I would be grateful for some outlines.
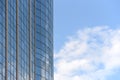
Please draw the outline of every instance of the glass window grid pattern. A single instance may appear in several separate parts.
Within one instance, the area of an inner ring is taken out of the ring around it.
[[[53,80],[53,75],[49,75],[53,73],[53,65],[52,67],[53,62],[52,58],[53,58],[52,52],[53,46],[52,42],[53,42],[52,36],[53,34],[53,30],[51,29],[53,29],[52,25],[53,27],[52,20],[54,19],[50,19],[53,17],[52,12],[51,8],[52,9],[51,3],[53,2],[50,3],[50,0],[36,0],[36,36],[40,36],[38,37],[36,37],[36,63],[40,63],[36,65],[36,70],[37,68],[38,73],[41,72],[41,74],[37,74],[37,73],[36,71],[37,76],[36,74],[36,80],[40,78],[40,80]],[[45,66],[47,67],[44,67]]]
[[[30,49],[31,57],[30,61],[31,65],[31,69],[30,78],[32,80],[53,80],[53,1],[51,0],[18,0],[19,5],[18,6],[18,17],[19,35],[19,43],[18,41],[19,50],[18,71],[18,80],[29,80],[29,56],[29,47]],[[16,5],[16,0],[8,0],[8,64],[8,80],[16,80],[16,44]],[[5,0],[0,0],[0,80],[5,80],[5,38]],[[31,1],[30,11],[31,13],[29,18],[29,1]],[[31,37],[29,41],[29,31],[30,27],[31,27],[31,31],[30,33]],[[31,23],[30,23],[29,23],[29,19],[31,20]],[[31,43],[31,47],[28,46],[30,46],[29,43]],[[28,25],[30,24],[31,26],[30,26]]]
[[[5,80],[5,1],[4,0],[0,0],[0,80]]]
[[[18,61],[19,65],[19,68],[18,66],[19,70],[19,78],[17,79],[22,80],[28,80],[29,78],[29,33],[28,18],[28,0],[18,0],[19,5],[18,6],[19,12],[18,10],[19,14],[18,20],[19,18],[18,22],[19,20],[18,24],[19,22],[19,30],[18,28],[19,32],[19,35],[18,33],[19,37],[19,42],[18,46],[19,44],[19,50],[18,48],[19,52],[18,55],[19,53],[19,61],[18,59],[19,63]]]
[[[7,72],[8,76],[8,80],[15,80],[16,78],[16,34],[13,33],[16,33],[16,13],[15,15],[16,11],[16,2],[13,0],[9,0],[8,3],[8,8],[9,6],[8,11],[8,39],[9,37],[8,42],[8,74]]]

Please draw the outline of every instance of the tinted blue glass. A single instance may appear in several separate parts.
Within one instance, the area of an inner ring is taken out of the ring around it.
[[[53,19],[52,10],[53,12],[52,5],[52,0],[0,0],[0,80],[25,80],[53,80],[53,35],[52,37],[53,31]]]
[[[39,54],[44,58],[38,57],[38,58],[36,62],[37,64],[41,66],[41,73],[40,75],[35,75],[37,76],[41,76],[41,79],[40,80],[44,79],[47,80],[52,80],[53,78],[53,59],[52,61],[53,56],[52,53],[53,55],[52,48],[53,50],[52,44],[53,46],[52,40],[53,42],[52,37],[53,37],[52,34],[53,33],[52,30],[53,32],[52,28],[53,24],[52,26],[52,19],[50,19],[54,16],[51,15],[52,13],[52,1],[48,0],[36,0],[36,22],[37,20],[36,25],[36,37],[37,35],[36,41],[37,45],[36,43],[36,48],[38,48],[36,54],[36,55]],[[38,61],[42,62],[40,63],[42,64],[38,64]],[[49,14],[50,12],[51,14]],[[37,72],[35,73],[37,74]]]
[[[5,80],[5,72],[4,74],[5,70],[5,15],[4,17],[5,13],[5,1],[4,0],[0,0],[0,78],[1,80]]]

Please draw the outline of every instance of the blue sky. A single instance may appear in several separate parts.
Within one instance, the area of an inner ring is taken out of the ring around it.
[[[55,49],[57,49],[61,47],[62,46],[61,43],[62,45],[65,39],[66,41],[66,36],[71,35],[77,31],[79,29],[86,27],[90,27],[104,25],[108,25],[112,27],[113,28],[114,28],[120,25],[119,22],[120,24],[120,9],[119,9],[120,7],[119,2],[120,4],[120,0],[54,0],[54,28],[55,44]]]
[[[88,55],[90,55],[94,56],[95,54],[99,55],[98,54],[102,55],[100,62],[101,65],[102,62],[106,68],[102,70],[107,74],[103,74],[103,76],[101,71],[101,76],[96,75],[97,77],[98,78],[92,77],[89,80],[120,80],[120,75],[119,77],[120,71],[120,62],[117,62],[120,57],[120,56],[117,55],[120,55],[118,48],[120,43],[118,42],[120,33],[119,34],[120,26],[120,4],[119,6],[120,0],[54,0],[54,42],[55,56],[58,56],[56,57],[55,58],[55,74],[60,77],[64,77],[67,79],[69,79],[64,76],[62,76],[62,74],[56,66],[57,66],[60,64],[65,65],[60,62],[62,61],[69,65],[73,63],[69,63],[69,62],[73,62],[74,64],[74,61],[80,63],[84,58],[86,61],[87,56],[92,57]],[[78,68],[76,68],[77,70],[75,74],[74,75],[75,78],[70,80],[79,79],[77,80],[81,79],[88,80],[83,77],[85,76],[86,77],[92,76],[92,74],[97,74],[100,69],[96,70],[98,71],[93,71],[97,68],[92,69],[93,67],[97,67],[90,64],[90,65],[87,66],[92,66],[92,68],[90,68],[90,71],[85,70],[81,70]],[[85,54],[83,55],[78,55],[81,56],[85,56],[81,58],[72,58],[68,56],[68,60],[66,60],[65,56],[62,56],[64,52],[64,54],[72,55],[73,53],[77,55],[75,56],[79,56],[76,54]],[[108,64],[108,62],[104,61],[104,57],[106,57],[107,56],[103,55],[104,53],[106,54],[108,53],[106,52],[111,53],[107,55],[113,56],[108,59],[114,61],[113,64]],[[83,46],[86,46],[84,47],[80,47],[78,46],[77,49],[74,49],[73,46],[77,46],[76,41],[78,41],[78,45]],[[85,73],[83,76],[77,75],[83,71],[87,72],[86,76]],[[112,50],[111,52],[104,50],[106,47],[111,49]],[[91,53],[87,54],[87,52],[81,50],[81,49],[90,51]],[[109,68],[106,66],[111,65],[114,67]],[[80,40],[81,42],[81,38],[84,44],[79,43]],[[108,43],[112,45],[113,46],[107,46]],[[90,61],[90,63],[95,61],[96,59]],[[62,71],[64,68],[60,66]],[[98,46],[89,45],[92,44],[96,45]],[[67,75],[69,78],[71,73],[69,73],[69,76]],[[74,51],[70,49],[72,48],[75,50]],[[72,66],[69,70],[73,69]],[[60,80],[66,80],[64,79],[57,79]],[[86,38],[85,36],[89,37],[91,38]],[[113,35],[113,34],[116,36],[115,38]],[[92,33],[95,31],[95,34]],[[77,65],[82,68],[80,65]],[[102,34],[106,34],[105,36]],[[74,60],[78,59],[77,60],[77,61]],[[99,65],[99,64],[95,63],[98,65]],[[112,37],[113,39],[110,38]],[[85,65],[88,63],[84,64]],[[99,78],[102,77],[104,78]],[[86,47],[87,45],[87,49]],[[67,70],[66,73],[67,74]]]

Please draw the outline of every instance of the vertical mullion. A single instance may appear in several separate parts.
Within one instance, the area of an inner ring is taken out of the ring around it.
[[[29,14],[28,18],[29,16],[28,20],[29,18],[28,22],[29,28],[28,26],[29,32],[29,80],[31,80],[31,0],[29,0],[28,6],[29,10]]]
[[[5,0],[5,80],[8,80],[8,0]]]
[[[34,80],[36,80],[36,0],[34,0]]]
[[[18,74],[18,67],[19,61],[18,60],[19,56],[18,58],[19,54],[19,30],[18,27],[19,29],[19,24],[18,19],[19,21],[18,17],[19,18],[18,14],[19,15],[18,9],[19,9],[18,1],[20,0],[16,0],[16,80],[20,79],[17,77],[19,77]]]

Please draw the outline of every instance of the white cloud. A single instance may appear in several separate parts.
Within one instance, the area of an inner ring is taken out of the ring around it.
[[[55,66],[54,64],[55,70],[55,77],[54,75],[55,80],[106,80],[106,78],[107,76],[112,74],[115,73],[114,70],[120,68],[120,60],[119,62],[120,56],[120,29],[112,29],[106,26],[97,26],[99,27],[90,28],[86,28],[78,31],[76,35],[72,36],[71,35],[68,39],[68,42],[66,42],[62,49],[61,49],[54,55],[55,57]]]

